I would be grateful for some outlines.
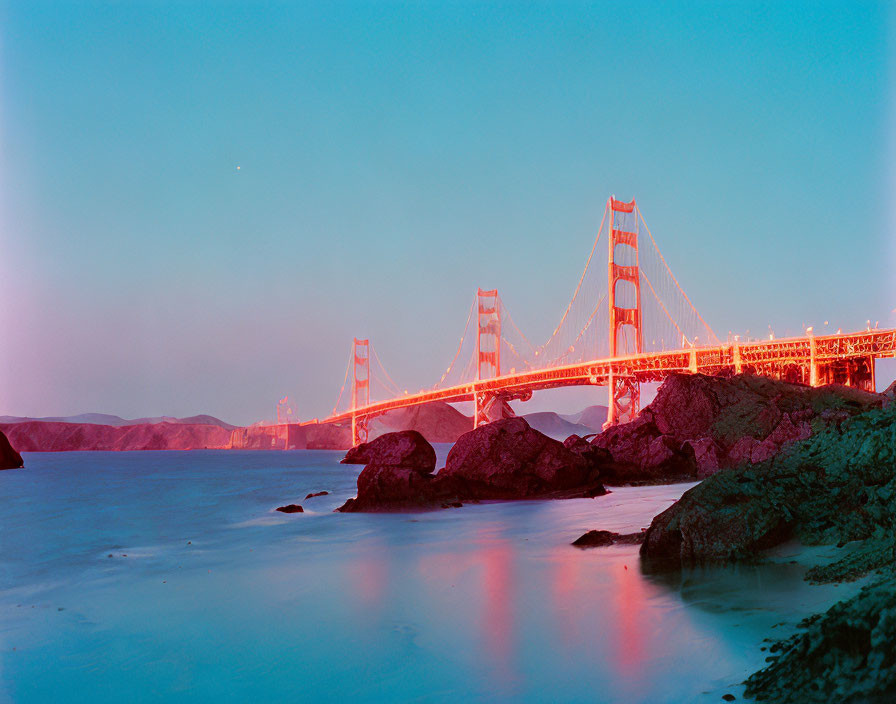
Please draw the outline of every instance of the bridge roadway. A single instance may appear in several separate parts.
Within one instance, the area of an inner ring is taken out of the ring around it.
[[[715,346],[706,346],[601,359],[538,370],[510,373],[439,389],[427,390],[365,405],[309,423],[335,423],[377,416],[392,410],[438,401],[447,402],[473,401],[476,396],[500,396],[526,399],[536,390],[579,385],[607,385],[614,376],[634,377],[640,383],[661,381],[671,373],[695,373],[714,374],[745,371],[815,385],[837,382],[874,390],[874,358],[896,357],[896,329],[873,329],[862,332],[732,343]]]

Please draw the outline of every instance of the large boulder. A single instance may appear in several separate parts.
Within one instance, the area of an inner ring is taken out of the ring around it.
[[[367,443],[362,443],[350,449],[341,462],[345,464],[365,464],[374,463],[385,466],[402,466],[410,468],[419,468],[429,472],[434,471],[436,460],[435,451],[422,434],[413,429],[385,434]]]
[[[482,426],[461,436],[449,452],[445,468],[437,475],[440,482],[450,487],[460,497],[470,499],[522,499],[570,492],[580,495],[595,495],[606,493],[599,479],[600,473],[598,464],[591,456],[576,452],[530,427],[523,418],[516,417],[499,420]]]
[[[880,395],[838,385],[814,388],[747,374],[723,377],[694,374],[674,374],[667,378],[658,391],[656,398],[630,423],[612,426],[592,440],[593,445],[610,451],[614,462],[604,470],[605,480],[611,483],[690,480],[709,476],[722,469],[745,463],[761,462],[774,456],[787,447],[826,427],[837,426],[850,417],[868,409],[882,406],[884,398]]]
[[[0,470],[19,468],[23,467],[24,463],[21,456],[12,446],[4,433],[0,430]]]
[[[418,431],[402,431],[385,435],[353,449],[346,458],[368,463],[358,478],[358,497],[349,500],[337,510],[344,512],[389,511],[429,507],[440,502],[440,493],[433,474],[436,462],[435,450]]]

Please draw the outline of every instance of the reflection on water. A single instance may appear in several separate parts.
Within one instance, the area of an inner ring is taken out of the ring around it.
[[[160,453],[70,453],[26,456],[27,471],[0,473],[0,663],[0,702],[216,701],[483,701],[714,702],[763,664],[762,641],[780,621],[791,623],[841,596],[835,587],[811,588],[802,581],[803,568],[784,557],[776,564],[646,577],[640,572],[636,545],[579,551],[568,543],[590,528],[635,532],[689,486],[627,488],[596,499],[473,505],[447,511],[402,515],[333,514],[333,509],[353,494],[358,467],[339,465],[337,452],[164,452]],[[284,517],[271,511],[286,502],[304,503],[308,512]],[[332,494],[301,501],[307,492],[324,488]]]

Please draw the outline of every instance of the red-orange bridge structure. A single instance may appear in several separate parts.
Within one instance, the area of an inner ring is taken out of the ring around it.
[[[610,198],[582,275],[563,317],[547,342],[534,347],[514,323],[496,290],[478,290],[454,359],[434,387],[413,393],[402,392],[384,369],[370,341],[355,339],[342,388],[332,414],[318,423],[351,422],[353,443],[367,441],[369,420],[388,411],[435,402],[473,402],[473,427],[510,414],[509,400],[528,400],[535,390],[580,385],[609,386],[608,424],[630,421],[640,410],[640,384],[661,381],[671,373],[727,374],[749,372],[809,385],[838,383],[874,391],[875,359],[896,356],[896,330],[868,326],[864,331],[849,333],[807,330],[801,337],[751,340],[729,335],[723,343],[698,313],[678,283],[659,250],[635,201],[625,202]],[[340,408],[348,382],[351,394],[346,408]],[[381,398],[375,399],[370,392],[375,381]],[[606,237],[606,251],[597,245]]]

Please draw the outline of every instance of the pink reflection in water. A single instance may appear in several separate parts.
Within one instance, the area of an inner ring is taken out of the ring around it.
[[[612,575],[615,586],[612,590],[614,606],[612,612],[616,618],[610,623],[615,632],[615,642],[616,646],[613,650],[618,672],[628,677],[633,677],[644,671],[647,659],[647,642],[650,632],[645,615],[649,613],[647,588],[642,576],[635,567],[617,564],[612,567]]]
[[[361,547],[359,558],[347,562],[347,581],[346,590],[354,595],[363,613],[381,610],[387,595],[386,593],[389,580],[389,567],[386,561],[389,553],[385,546],[377,541],[366,541]]]
[[[578,550],[562,544],[552,551],[551,557],[547,565],[551,568],[550,581],[550,592],[554,615],[554,620],[563,643],[569,651],[581,647],[582,636],[580,623],[583,616],[578,609],[584,602],[581,594],[580,575],[585,556]]]

